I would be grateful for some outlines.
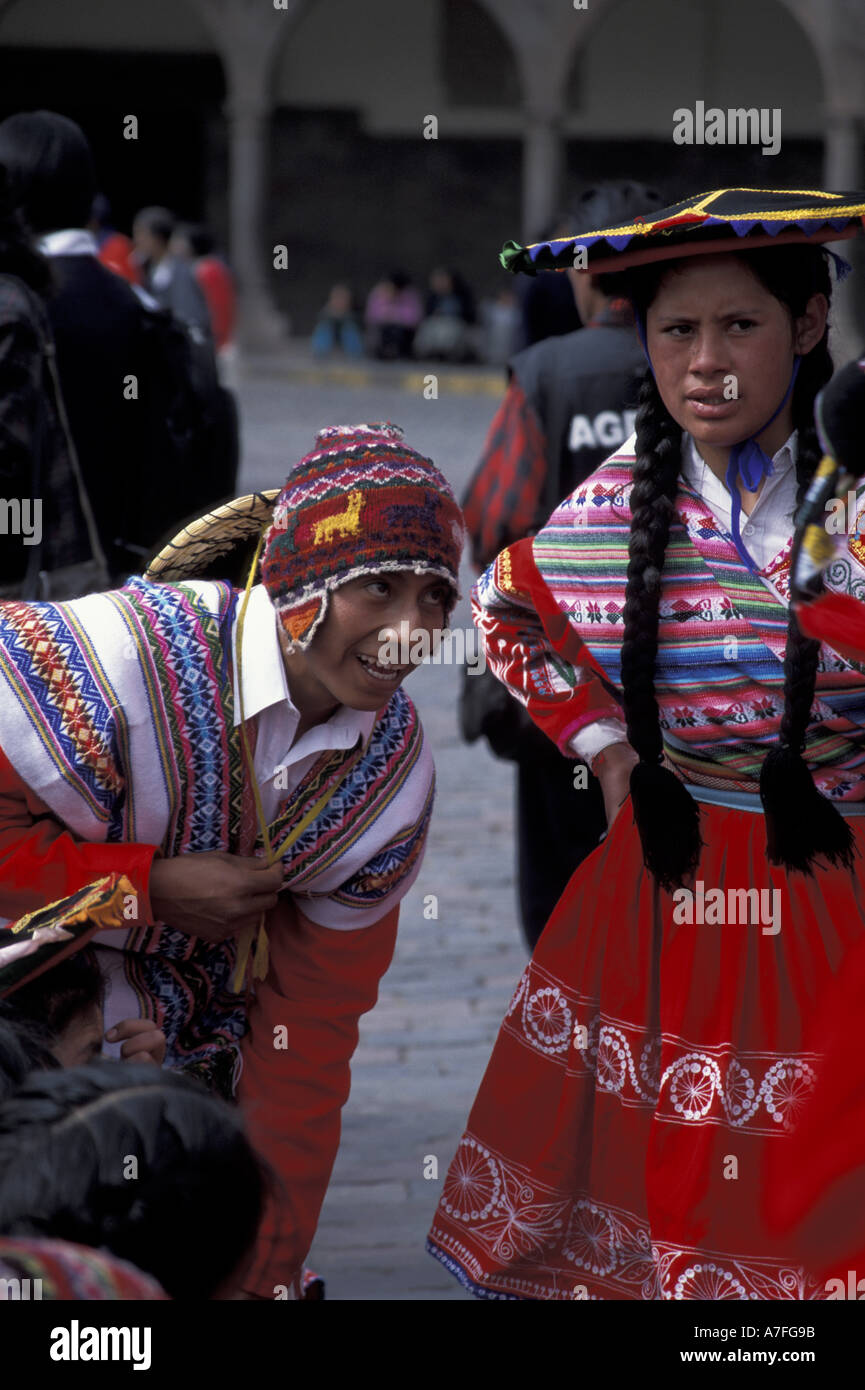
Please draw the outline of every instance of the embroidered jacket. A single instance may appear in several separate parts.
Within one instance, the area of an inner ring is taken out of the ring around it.
[[[666,756],[687,781],[755,793],[763,758],[777,737],[782,716],[790,543],[757,577],[745,569],[729,535],[698,495],[681,479],[662,574],[655,684]],[[621,717],[621,665],[634,443],[633,437],[565,500],[537,536],[504,550],[476,584],[472,603],[491,667],[566,755],[573,736],[599,719]],[[832,799],[865,800],[865,667],[823,646],[805,755],[820,790]],[[865,543],[851,534],[847,548],[826,571],[827,588],[865,598]],[[865,512],[865,486],[859,497]]]
[[[237,596],[227,584],[198,582],[174,586],[134,579],[122,590],[61,604],[0,603],[0,914],[11,920],[108,872],[126,873],[140,895],[129,929],[100,932],[97,941],[121,952],[126,984],[167,1035],[166,1065],[192,1072],[226,1095],[235,1090],[247,1020],[246,999],[230,990],[237,943],[210,943],[154,921],[145,890],[152,857],[220,851],[247,855],[261,849],[235,721],[232,632]],[[243,1094],[253,1134],[281,1178],[292,1216],[261,1277],[271,1298],[273,1283],[290,1280],[309,1248],[338,1143],[340,1107],[346,1100],[359,1016],[372,1006],[395,944],[396,903],[419,869],[432,806],[434,769],[412,701],[398,690],[379,713],[367,746],[324,752],[286,798],[268,832],[277,846],[331,786],[336,792],[283,858],[286,892],[268,922],[272,968],[250,1003]],[[329,920],[342,929],[325,928],[303,916],[303,903],[316,896],[329,898]],[[380,904],[377,924],[352,932],[352,914]],[[285,1025],[284,1045],[274,1045],[277,1025]]]

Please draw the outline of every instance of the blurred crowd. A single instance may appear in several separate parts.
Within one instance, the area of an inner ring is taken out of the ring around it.
[[[312,337],[312,351],[318,358],[337,353],[356,359],[366,356],[383,361],[412,359],[460,364],[479,362],[503,364],[519,344],[521,329],[520,310],[516,295],[508,287],[479,303],[460,272],[440,265],[431,271],[424,293],[402,269],[389,272],[370,289],[362,310],[352,287],[343,281],[334,284],[318,317]]]
[[[102,589],[135,573],[177,522],[234,493],[238,461],[238,415],[231,380],[235,300],[231,274],[205,228],[179,223],[167,208],[145,207],[135,216],[131,240],[113,228],[108,200],[99,190],[92,152],[80,127],[60,114],[40,111],[15,114],[0,123],[0,491],[7,505],[6,535],[23,535],[16,509],[27,498],[39,512],[29,536],[0,550],[0,598],[67,598]]]

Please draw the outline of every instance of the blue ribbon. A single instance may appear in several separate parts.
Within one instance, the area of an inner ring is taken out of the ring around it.
[[[758,567],[744,545],[740,533],[741,499],[737,484],[740,478],[748,492],[756,492],[762,480],[774,472],[773,462],[753,436],[731,447],[725,482],[731,497],[731,525],[733,542],[741,559],[751,572],[758,573]],[[790,381],[784,396],[775,411],[756,434],[761,434],[777,417],[786,404],[793,389],[802,359],[796,356]],[[635,315],[638,334],[650,369],[654,376],[654,370],[649,353],[644,324],[639,315]]]
[[[763,479],[773,474],[774,470],[773,460],[766,454],[755,438],[751,437],[731,447],[725,481],[731,497],[731,525],[733,541],[740,556],[750,571],[757,574],[758,568],[746,548],[740,534],[741,499],[737,483],[740,478],[747,491],[756,492]],[[758,433],[762,433],[776,418],[787,402],[793,389],[802,359],[796,356],[790,382],[783,398],[774,413]]]

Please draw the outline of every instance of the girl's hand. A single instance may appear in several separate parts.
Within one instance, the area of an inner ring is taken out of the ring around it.
[[[131,1018],[120,1022],[106,1032],[105,1040],[112,1043],[125,1039],[121,1048],[121,1058],[128,1061],[148,1062],[160,1067],[164,1061],[166,1052],[166,1039],[164,1033],[156,1027],[152,1020],[139,1018]]]

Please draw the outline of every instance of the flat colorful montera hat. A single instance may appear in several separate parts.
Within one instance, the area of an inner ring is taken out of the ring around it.
[[[432,462],[406,446],[401,428],[387,422],[329,427],[318,433],[313,450],[291,471],[273,509],[273,523],[266,534],[261,565],[262,580],[292,645],[305,650],[325,616],[331,591],[362,575],[404,570],[441,577],[450,586],[449,614],[458,597],[458,571],[466,533],[462,513],[446,480]]]
[[[823,243],[854,237],[865,225],[865,192],[838,193],[817,191],[741,189],[733,188],[702,193],[635,219],[630,224],[580,231],[570,236],[525,246],[513,241],[506,243],[499,257],[504,269],[533,275],[542,270],[578,269],[593,274],[615,273],[633,266],[703,254],[746,250],[787,243]],[[578,254],[579,248],[585,248],[585,256]]]

